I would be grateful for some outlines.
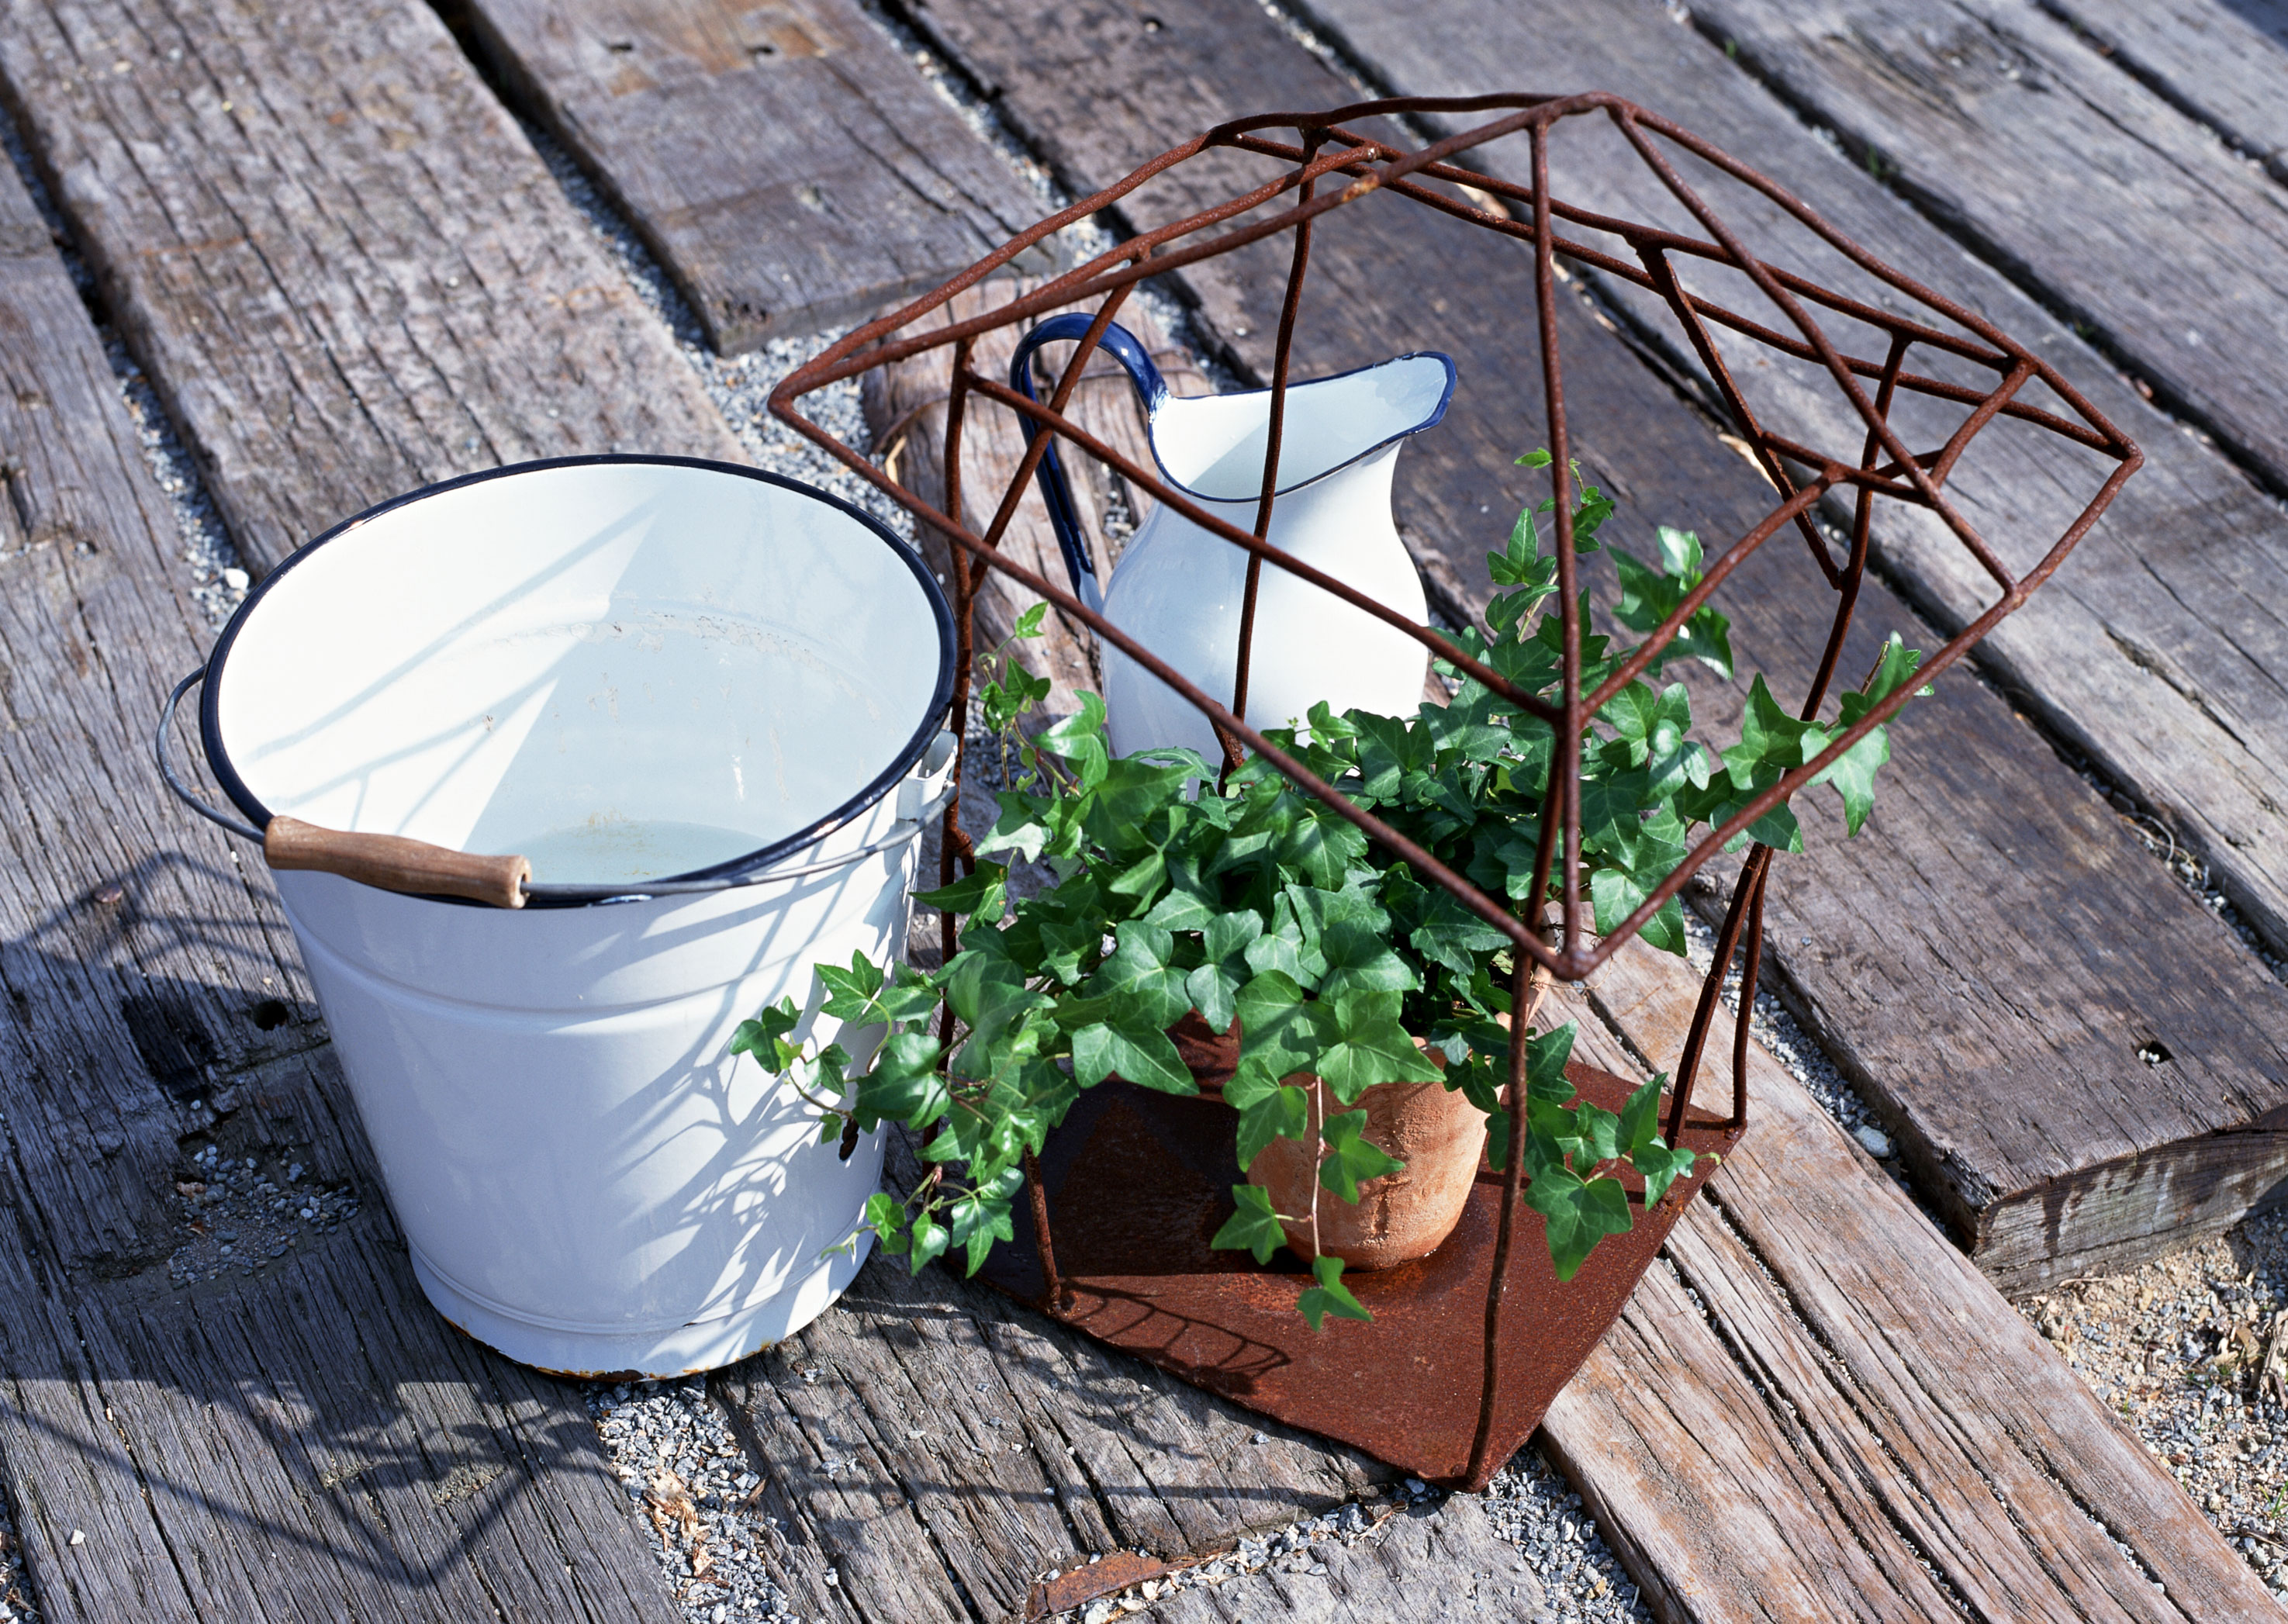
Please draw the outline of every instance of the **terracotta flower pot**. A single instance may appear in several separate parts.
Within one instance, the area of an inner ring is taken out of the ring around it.
[[[1308,1214],[1317,1174],[1323,1113],[1364,1107],[1368,1113],[1365,1139],[1407,1165],[1397,1172],[1361,1183],[1355,1206],[1321,1188],[1318,1192],[1318,1248],[1360,1270],[1386,1269],[1425,1256],[1436,1249],[1458,1223],[1483,1155],[1487,1119],[1465,1096],[1437,1082],[1382,1084],[1367,1089],[1354,1106],[1343,1106],[1316,1078],[1303,1073],[1288,1081],[1307,1089],[1310,1113],[1307,1140],[1276,1139],[1259,1154],[1247,1174],[1250,1182],[1265,1190],[1280,1214]],[[1238,1029],[1217,1035],[1194,1013],[1170,1031],[1181,1056],[1205,1093],[1218,1093],[1236,1067]],[[1315,1256],[1308,1223],[1283,1224],[1291,1248],[1307,1259]]]
[[[1438,1248],[1459,1221],[1483,1153],[1487,1118],[1462,1094],[1438,1082],[1380,1084],[1367,1089],[1354,1106],[1344,1106],[1316,1078],[1307,1079],[1310,1112],[1308,1141],[1275,1139],[1259,1154],[1248,1172],[1249,1182],[1265,1190],[1281,1214],[1307,1214],[1317,1179],[1322,1114],[1363,1107],[1368,1114],[1364,1139],[1406,1164],[1402,1170],[1360,1183],[1356,1205],[1318,1189],[1318,1248],[1355,1269],[1383,1270],[1425,1256]],[[1307,1259],[1315,1256],[1310,1224],[1283,1223],[1291,1248]]]

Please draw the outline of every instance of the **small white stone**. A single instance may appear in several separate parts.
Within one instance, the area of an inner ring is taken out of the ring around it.
[[[1855,1129],[1855,1137],[1863,1148],[1879,1161],[1890,1159],[1894,1148],[1890,1137],[1879,1128],[1868,1123]]]
[[[233,566],[223,570],[221,575],[224,584],[232,590],[238,591],[245,590],[250,583],[250,577],[246,570]]]
[[[1114,1604],[1108,1598],[1100,1598],[1089,1604],[1083,1615],[1083,1624],[1105,1624],[1114,1615]]]
[[[86,1537],[83,1531],[75,1528],[70,1535],[68,1543],[74,1548],[85,1543]]]

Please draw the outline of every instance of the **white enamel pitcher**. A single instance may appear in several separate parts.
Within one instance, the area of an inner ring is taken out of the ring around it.
[[[1289,384],[1269,543],[1416,622],[1427,620],[1424,589],[1391,517],[1394,463],[1403,440],[1440,423],[1454,389],[1455,368],[1447,355],[1418,352],[1353,372]],[[1233,697],[1248,553],[1161,503],[1126,546],[1108,585],[1100,589],[1053,439],[1037,476],[1076,596],[1212,697],[1228,704]],[[1420,704],[1428,655],[1418,641],[1319,587],[1267,563],[1259,578],[1245,718],[1258,727],[1302,723],[1315,702],[1406,717]],[[1113,323],[1100,345],[1127,370],[1146,412],[1151,450],[1163,479],[1209,512],[1247,532],[1254,528],[1267,440],[1270,391],[1177,398],[1136,337]],[[1187,746],[1212,762],[1222,753],[1207,719],[1172,689],[1113,646],[1101,649],[1109,742],[1116,753]],[[1071,313],[1037,325],[1020,344],[1012,362],[1011,385],[1034,399],[1030,359],[1042,344],[1080,339],[1092,318]]]

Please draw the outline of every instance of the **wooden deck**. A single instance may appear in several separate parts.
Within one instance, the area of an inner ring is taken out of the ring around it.
[[[631,293],[516,122],[549,128],[621,209],[727,350],[846,320],[949,273],[1037,210],[1026,183],[947,106],[872,11],[849,1],[422,0],[0,0],[0,96],[93,284],[78,289],[12,166],[0,165],[0,669],[13,880],[0,894],[0,1458],[44,1620],[680,1619],[575,1388],[514,1367],[447,1328],[421,1297],[264,872],[163,798],[146,748],[162,695],[204,652],[171,515],[122,402],[99,320],[141,365],[251,568],[384,495],[470,469],[578,449],[743,455],[669,334]],[[1878,253],[2032,341],[2146,448],[2150,462],[2060,577],[1896,730],[1903,771],[1863,840],[1815,839],[1775,886],[1774,973],[1799,1018],[1882,1115],[1950,1235],[1903,1198],[1775,1063],[1758,1060],[1755,1127],[1541,1435],[1662,1619],[2246,1620],[2277,1615],[2250,1570],[2003,1297],[2213,1233],[2288,1188],[2288,987],[2137,839],[2117,806],[2165,827],[2276,955],[2288,951],[2288,13],[2274,0],[1702,0],[1687,23],[1656,4],[1322,0],[1288,8],[1340,53],[1331,64],[1250,0],[1103,4],[935,0],[894,11],[1069,190],[1087,190],[1223,116],[1394,92],[1612,88],[1744,154]],[[782,1533],[773,1572],[809,1618],[997,1621],[1018,1614],[1033,1576],[1122,1546],[1192,1553],[1369,1493],[1386,1471],[1241,1414],[949,1277],[878,1267],[789,1351],[821,1379],[786,1384],[765,1359],[718,1381]],[[1474,387],[1402,463],[1402,519],[1436,600],[1466,613],[1490,522],[1523,496],[1509,460],[1541,432],[1513,305],[1515,265],[1479,235],[1365,209],[1321,245],[1301,366],[1328,371],[1410,346],[1451,350]],[[1633,518],[1733,535],[1764,503],[1680,368],[1634,334],[1625,295],[1560,304],[1580,456]],[[1166,1620],[1511,1617],[1509,1546],[1462,1497],[1308,1575],[1161,1604]],[[244,1273],[171,1287],[185,1158],[208,1143],[362,1197],[361,1216]],[[1671,961],[1627,954],[1578,997],[1601,1065],[1672,1052],[1688,993]],[[1974,583],[1895,522],[1857,635],[1928,640],[1961,620]],[[1186,282],[1201,332],[1243,376],[1267,365],[1280,269],[1235,256]],[[2031,532],[2063,527],[2061,470],[2033,448],[1965,484],[1965,499]],[[1014,1447],[988,1454],[917,1442],[902,1416],[956,1414],[982,1387],[1015,1417]],[[1809,661],[1812,628],[1752,589],[1731,595],[1740,644],[1777,673]],[[867,401],[875,428],[908,427],[907,478],[932,478],[928,377],[910,374]],[[1623,165],[1574,170],[1579,201],[1619,211],[1666,207]],[[1807,432],[1835,426],[1803,392],[1776,408]],[[1377,265],[1434,266],[1427,304]],[[1085,408],[1132,436],[1118,384]],[[1062,686],[1086,681],[1085,651],[1053,646]]]

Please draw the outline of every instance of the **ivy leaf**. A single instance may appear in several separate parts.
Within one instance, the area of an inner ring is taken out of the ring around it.
[[[1611,550],[1623,591],[1613,614],[1617,623],[1641,633],[1651,633],[1672,614],[1703,578],[1701,545],[1696,534],[1663,526],[1657,529],[1662,559],[1655,568],[1615,548]],[[1733,674],[1733,658],[1728,641],[1728,619],[1709,604],[1704,604],[1680,626],[1672,640],[1656,653],[1647,669],[1656,670],[1670,659],[1696,658],[1728,679]]]
[[[923,1032],[894,1033],[883,1045],[869,1074],[860,1080],[854,1111],[862,1131],[870,1132],[884,1119],[900,1121],[919,1130],[942,1116],[951,1102],[947,1085],[938,1068],[942,1048],[934,1037]]]
[[[1251,1251],[1259,1264],[1267,1264],[1275,1251],[1286,1243],[1286,1233],[1278,1220],[1267,1192],[1250,1183],[1232,1185],[1235,1210],[1210,1241],[1212,1248],[1225,1249],[1246,1248]]]
[[[1577,1024],[1569,1021],[1559,1028],[1529,1035],[1528,1042],[1528,1093],[1533,1098],[1564,1105],[1573,1097],[1575,1089],[1564,1073],[1577,1031]]]
[[[1601,934],[1609,934],[1643,903],[1656,884],[1666,878],[1676,864],[1672,860],[1643,875],[1616,867],[1599,867],[1591,873],[1591,891],[1596,930]],[[1672,894],[1646,923],[1639,933],[1648,944],[1680,955],[1686,954],[1686,931],[1680,903]]]
[[[911,1246],[909,1260],[911,1272],[917,1276],[926,1264],[943,1254],[950,1242],[950,1232],[928,1216],[923,1214],[914,1220],[911,1232]]]
[[[1186,889],[1172,889],[1144,917],[1145,923],[1172,933],[1182,933],[1203,930],[1219,916],[1208,902],[1196,892]]]
[[[957,1017],[971,1028],[965,1052],[973,1049],[981,1055],[993,1051],[1013,1024],[1030,1010],[1050,1007],[1054,1002],[1050,994],[1027,986],[1021,974],[1007,963],[986,953],[972,952],[958,955],[943,977],[946,996]]]
[[[1308,1100],[1303,1089],[1290,1084],[1270,1089],[1240,1112],[1237,1130],[1237,1161],[1243,1171],[1250,1168],[1257,1155],[1275,1138],[1305,1139],[1308,1131]]]
[[[1204,963],[1191,971],[1185,980],[1186,992],[1192,1004],[1212,1030],[1221,1033],[1228,1030],[1235,1016],[1235,996],[1244,980],[1243,970],[1236,970],[1226,964]]]
[[[1662,525],[1656,527],[1656,537],[1660,549],[1662,572],[1672,578],[1686,580],[1695,585],[1702,578],[1703,548],[1696,533]]]
[[[1014,1235],[1009,1200],[1005,1198],[996,1199],[981,1191],[973,1191],[954,1200],[948,1211],[948,1234],[949,1244],[966,1247],[968,1275],[977,1274],[996,1240],[1010,1240]]]
[[[1684,1147],[1670,1148],[1657,1142],[1633,1153],[1629,1160],[1645,1182],[1645,1198],[1648,1207],[1659,1201],[1676,1179],[1688,1176],[1696,1160],[1695,1152]]]
[[[1741,741],[1721,753],[1736,786],[1751,793],[1760,792],[1783,775],[1813,759],[1826,744],[1826,731],[1818,722],[1805,722],[1788,713],[1772,695],[1760,672],[1753,677],[1742,723]]]
[[[1366,1110],[1359,1109],[1332,1116],[1323,1122],[1321,1133],[1330,1150],[1320,1164],[1319,1179],[1323,1188],[1354,1204],[1359,1200],[1358,1184],[1362,1181],[1402,1170],[1405,1164],[1363,1138],[1367,1120]]]
[[[1257,975],[1241,991],[1234,1002],[1243,1034],[1237,1082],[1243,1077],[1275,1085],[1298,1072],[1315,1071],[1326,1040],[1327,1012],[1320,1003],[1307,1000],[1299,986],[1283,972],[1274,970]],[[1227,1098],[1233,1085],[1226,1084]]]
[[[1262,935],[1262,918],[1251,908],[1211,915],[1202,931],[1203,963],[1188,975],[1185,989],[1195,1008],[1215,1032],[1227,1031],[1235,1017],[1235,995],[1252,973],[1243,956],[1246,948]]]
[[[1300,1293],[1297,1306],[1308,1321],[1314,1332],[1321,1331],[1325,1316],[1331,1313],[1340,1318],[1370,1322],[1372,1316],[1340,1280],[1344,1266],[1341,1258],[1323,1255],[1313,1261],[1313,1273],[1319,1284]]]
[[[1036,745],[1063,761],[1083,787],[1095,786],[1105,780],[1111,760],[1104,732],[1106,708],[1100,696],[1084,691],[1076,694],[1083,709],[1055,723],[1038,735]]]
[[[756,1018],[742,1022],[735,1031],[729,1047],[731,1054],[753,1052],[759,1063],[773,1075],[783,1074],[800,1059],[800,1045],[789,1043],[786,1037],[800,1024],[800,1016],[790,996],[760,1011]],[[857,1013],[863,1014],[862,1005]]]
[[[1210,962],[1222,963],[1243,953],[1246,947],[1263,933],[1263,922],[1259,915],[1250,908],[1216,915],[1203,929],[1203,947],[1205,956]]]
[[[872,1230],[884,1251],[890,1256],[902,1256],[910,1245],[910,1238],[905,1231],[903,1206],[896,1198],[884,1192],[878,1192],[869,1197],[862,1214],[861,1224]]]
[[[1406,775],[1426,771],[1435,763],[1436,741],[1426,725],[1363,712],[1353,712],[1361,738],[1359,762],[1361,779],[1356,793],[1368,799],[1386,800],[1395,797]]]
[[[1087,960],[1100,951],[1104,935],[1100,924],[1072,924],[1045,919],[1040,924],[1040,969],[1069,988],[1082,981]]]
[[[1878,725],[1812,780],[1833,785],[1845,806],[1847,836],[1856,836],[1871,810],[1875,776],[1891,756],[1887,726]],[[1922,657],[1919,651],[1906,649],[1899,634],[1893,632],[1863,690],[1841,695],[1837,734],[1860,721],[1877,704],[1911,680]]]
[[[1092,995],[1117,997],[1126,1002],[1140,1022],[1157,1028],[1172,1025],[1193,1007],[1185,985],[1186,972],[1171,965],[1174,940],[1170,931],[1142,921],[1124,921],[1116,927],[1116,948],[1088,985]]]
[[[1439,888],[1432,891],[1423,909],[1421,923],[1410,931],[1406,940],[1429,962],[1441,965],[1465,979],[1474,973],[1478,955],[1505,947],[1509,939],[1466,907],[1450,893]],[[1529,875],[1520,884],[1521,889],[1530,889]],[[1529,865],[1532,853],[1529,851],[1526,860]]]
[[[828,994],[822,1012],[838,1019],[863,1018],[886,980],[884,971],[871,963],[862,952],[854,951],[850,965],[846,970],[830,964],[817,964],[814,972]]]
[[[1354,1103],[1367,1088],[1388,1081],[1439,1081],[1442,1073],[1405,1031],[1400,1018],[1400,998],[1394,993],[1351,992],[1331,1001],[1322,998],[1315,1008],[1331,1016],[1333,1041],[1323,1049],[1313,1067],[1344,1105]]]
[[[1048,606],[1045,601],[1039,601],[1028,607],[1014,622],[1010,635],[1013,639],[1029,639],[1044,635],[1044,624]]]
[[[1320,944],[1327,966],[1317,989],[1322,999],[1338,997],[1346,993],[1365,991],[1402,992],[1414,990],[1419,984],[1418,976],[1391,947],[1385,934],[1388,916],[1380,929],[1351,920],[1338,921],[1328,927]]]
[[[1117,1020],[1084,1026],[1072,1034],[1073,1072],[1081,1087],[1093,1087],[1113,1073],[1136,1085],[1174,1095],[1196,1095],[1199,1088],[1164,1030],[1130,1011]]]
[[[1622,1153],[1632,1154],[1657,1140],[1659,1095],[1667,1073],[1664,1073],[1634,1090],[1617,1118],[1617,1137]]]
[[[1002,913],[1008,872],[1004,866],[981,860],[970,874],[944,887],[914,895],[915,903],[958,916],[997,921]]]
[[[1567,1168],[1551,1168],[1537,1170],[1524,1192],[1525,1201],[1545,1217],[1547,1241],[1556,1278],[1562,1283],[1570,1280],[1602,1237],[1626,1232],[1632,1226],[1626,1193],[1617,1180],[1609,1176],[1585,1182]]]

